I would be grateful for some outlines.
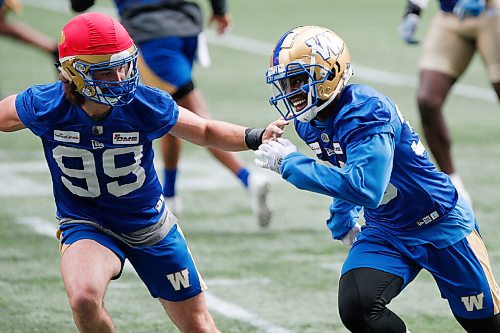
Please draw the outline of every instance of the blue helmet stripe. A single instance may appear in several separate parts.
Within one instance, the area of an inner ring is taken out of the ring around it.
[[[295,29],[295,28],[288,31],[280,38],[275,47],[273,54],[273,66],[275,66],[279,64],[279,53],[281,50],[281,46],[285,39],[291,32],[291,31]]]

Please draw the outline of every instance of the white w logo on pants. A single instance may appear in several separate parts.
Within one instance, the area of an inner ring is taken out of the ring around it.
[[[482,294],[477,295],[461,297],[461,301],[463,302],[465,307],[467,311],[471,312],[475,310],[474,309],[475,307],[478,311],[479,310],[483,309],[484,305],[484,293],[480,293]]]
[[[170,282],[175,290],[178,291],[181,289],[181,284],[183,288],[189,288],[190,286],[189,277],[189,273],[188,269],[184,269],[180,271],[170,274],[167,275],[167,278]]]

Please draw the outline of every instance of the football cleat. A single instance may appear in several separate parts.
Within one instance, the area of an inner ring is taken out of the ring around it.
[[[267,203],[267,196],[269,189],[269,179],[265,176],[256,172],[252,172],[249,176],[248,183],[248,191],[250,196],[252,211],[256,215],[260,227],[266,227],[270,224],[271,220],[271,211]]]

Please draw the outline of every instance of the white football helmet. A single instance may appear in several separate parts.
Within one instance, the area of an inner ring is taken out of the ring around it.
[[[303,122],[309,122],[324,108],[332,102],[346,84],[353,74],[351,66],[351,59],[348,48],[342,39],[329,29],[316,26],[300,26],[289,31],[282,36],[277,43],[271,56],[269,69],[266,74],[266,82],[272,85],[273,95],[269,101],[277,109],[284,119],[289,120],[295,118]]]

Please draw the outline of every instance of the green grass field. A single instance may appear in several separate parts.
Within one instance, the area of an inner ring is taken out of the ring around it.
[[[213,160],[204,149],[185,143],[178,189],[184,202],[181,224],[199,268],[209,286],[207,297],[209,308],[222,332],[302,333],[346,332],[339,319],[337,308],[337,285],[340,268],[348,250],[341,243],[332,240],[324,222],[328,215],[329,198],[300,191],[268,172],[273,180],[270,200],[274,210],[274,221],[268,229],[260,230],[252,215],[246,192],[230,174]],[[353,59],[355,74],[352,82],[367,83],[391,97],[416,129],[420,127],[415,101],[417,64],[420,48],[405,46],[395,32],[406,2],[389,0],[331,1],[255,0],[250,2],[233,0],[228,3],[235,26],[228,37],[218,38],[208,33],[212,64],[209,68],[196,67],[195,76],[214,117],[250,126],[263,126],[279,115],[266,103],[271,90],[265,83],[265,73],[273,43],[289,28],[299,25],[324,25],[337,32],[348,43]],[[27,130],[0,136],[0,325],[0,332],[76,332],[59,272],[58,244],[53,234],[56,228],[55,211],[49,176],[38,139]],[[459,171],[473,198],[476,212],[496,277],[500,278],[499,188],[498,159],[500,153],[500,111],[479,58],[477,56],[446,104],[446,113],[454,140],[453,150]],[[112,282],[106,297],[106,304],[119,332],[176,332],[159,303],[151,297],[136,275],[127,269],[120,280]],[[438,291],[431,276],[424,272],[389,306],[404,319],[413,333],[462,332]],[[57,78],[50,57],[37,50],[0,36],[0,94],[6,97],[34,84],[52,82]],[[57,39],[62,26],[71,16],[65,0],[26,0],[23,14],[18,19]],[[422,39],[437,3],[431,2],[418,33]],[[299,141],[290,127],[285,135],[293,140],[302,151],[310,155],[309,149]],[[110,1],[98,1],[97,10],[113,11]],[[254,170],[253,154],[245,151],[242,156]],[[208,10],[208,1],[200,1],[203,7]]]

